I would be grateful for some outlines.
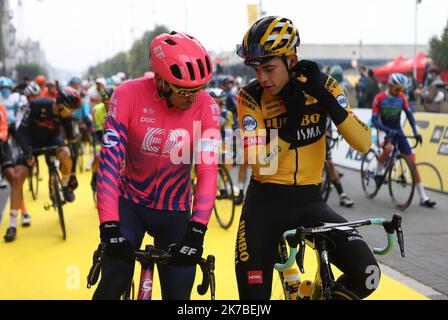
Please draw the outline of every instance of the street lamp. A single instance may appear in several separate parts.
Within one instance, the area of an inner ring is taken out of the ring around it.
[[[417,25],[418,17],[417,13],[418,9],[418,4],[419,4],[423,1],[421,0],[416,0],[415,3],[415,19],[414,28],[415,26],[414,33],[414,65],[413,74],[415,79],[417,79],[417,37],[417,29],[418,31]]]

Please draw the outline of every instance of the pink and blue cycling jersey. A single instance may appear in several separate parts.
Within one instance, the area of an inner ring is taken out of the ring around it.
[[[125,83],[116,89],[109,105],[108,116],[105,124],[97,184],[97,194],[100,222],[119,221],[118,198],[122,197],[149,208],[168,211],[192,211],[192,220],[204,224],[208,224],[216,196],[217,171],[220,137],[219,123],[220,117],[219,108],[211,97],[205,92],[201,91],[189,110],[181,110],[174,107],[169,108],[165,100],[160,98],[154,78],[140,78]],[[196,167],[197,184],[192,210],[190,206],[192,198],[191,180],[192,162]]]

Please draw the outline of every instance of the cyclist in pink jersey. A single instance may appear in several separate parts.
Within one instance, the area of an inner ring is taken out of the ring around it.
[[[128,81],[116,88],[110,101],[104,131],[97,182],[97,193],[101,241],[106,244],[106,255],[102,267],[102,278],[94,295],[93,299],[119,299],[132,279],[134,271],[133,251],[139,249],[146,231],[153,237],[155,246],[165,250],[170,249],[174,256],[174,266],[158,266],[163,299],[189,299],[195,276],[196,263],[203,253],[203,241],[216,196],[217,172],[220,138],[219,122],[220,118],[219,108],[211,97],[201,89],[212,79],[213,69],[210,56],[198,40],[186,34],[174,32],[162,34],[153,40],[150,46],[149,65],[155,75]],[[190,171],[194,162],[196,167],[197,183],[193,205],[190,209],[192,196]]]

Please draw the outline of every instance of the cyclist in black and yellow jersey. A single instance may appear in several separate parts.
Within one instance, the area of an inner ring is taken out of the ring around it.
[[[283,232],[300,226],[309,227],[323,223],[339,223],[348,221],[335,212],[323,201],[320,186],[326,151],[326,120],[329,116],[343,137],[353,148],[365,154],[371,146],[371,129],[353,114],[343,90],[335,79],[320,72],[316,63],[304,60],[298,61],[297,49],[300,43],[298,30],[289,19],[270,16],[259,20],[248,30],[241,45],[237,49],[238,55],[244,59],[245,64],[254,68],[257,80],[241,89],[238,95],[238,116],[243,135],[246,159],[252,168],[253,173],[244,204],[236,244],[236,272],[240,299],[269,299],[271,294],[273,269],[278,253],[278,243]],[[344,273],[337,282],[364,299],[376,289],[368,282],[369,270],[375,270],[379,281],[380,273],[377,262],[368,246],[359,234],[353,233],[331,237],[335,245],[330,252],[330,261]]]

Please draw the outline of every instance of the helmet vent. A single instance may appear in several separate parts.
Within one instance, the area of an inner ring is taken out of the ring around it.
[[[208,57],[207,56],[205,57],[207,68],[207,74],[210,74],[212,72],[211,69],[211,64]]]
[[[201,60],[199,58],[197,61],[197,65],[198,64],[201,76],[201,80],[203,78],[205,78],[205,71],[204,66]]]
[[[164,43],[166,43],[173,46],[177,44],[177,43],[171,40],[172,39],[168,39],[164,41],[166,42]]]
[[[180,69],[178,65],[172,65],[170,68],[171,72],[173,76],[180,80],[182,80],[182,74]]]
[[[195,75],[193,67],[191,63],[189,62],[186,63],[189,73],[190,73],[190,77],[192,81],[193,80],[194,82],[195,78]]]

